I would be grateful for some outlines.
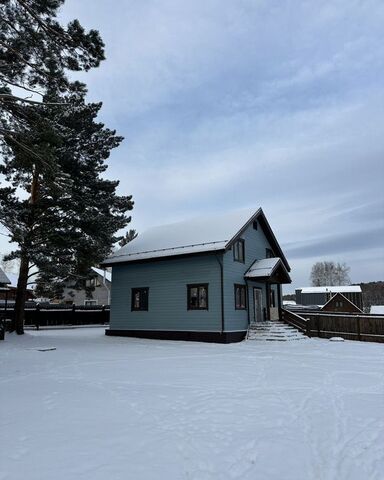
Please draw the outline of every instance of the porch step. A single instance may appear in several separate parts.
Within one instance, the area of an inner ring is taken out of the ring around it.
[[[247,340],[266,341],[288,341],[305,340],[309,338],[294,327],[286,324],[280,321],[265,321],[255,325],[250,326],[248,333]]]

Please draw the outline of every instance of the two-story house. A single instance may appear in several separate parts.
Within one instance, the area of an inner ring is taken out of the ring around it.
[[[60,302],[68,304],[83,305],[89,306],[96,305],[110,305],[111,277],[111,273],[108,271],[94,267],[92,267],[85,278],[77,278],[69,279],[65,282]]]
[[[281,284],[291,282],[289,265],[261,208],[256,211],[243,210],[153,228],[143,233],[105,260],[104,266],[112,266],[113,285],[112,289],[110,327],[105,334],[152,338],[175,339],[220,342],[226,343],[240,341],[245,337],[250,324],[278,318],[281,305]]]

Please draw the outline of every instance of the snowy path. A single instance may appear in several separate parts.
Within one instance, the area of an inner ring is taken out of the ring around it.
[[[353,342],[336,343],[315,339],[303,342],[244,342],[240,344],[224,345],[158,341],[107,337],[98,329],[30,332],[23,337],[9,336],[0,345],[0,480],[92,480],[190,479],[194,480],[383,480],[384,472],[384,345]],[[42,352],[32,349],[38,346],[58,348],[52,351]]]

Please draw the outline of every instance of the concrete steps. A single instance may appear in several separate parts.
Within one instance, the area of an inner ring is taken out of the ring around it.
[[[258,323],[260,324],[251,325],[249,329],[247,338],[248,340],[265,341],[287,341],[306,340],[309,338],[294,327],[284,323],[280,321],[267,321],[263,322]]]

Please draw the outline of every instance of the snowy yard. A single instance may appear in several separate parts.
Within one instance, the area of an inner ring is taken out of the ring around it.
[[[22,480],[120,480],[165,479],[224,480],[228,479],[277,480],[378,480],[384,479],[384,345],[354,342],[335,343],[324,340],[267,343],[252,341],[229,345],[143,340],[104,336],[103,328],[30,332],[23,337],[9,336],[0,345],[0,397],[1,401],[0,434],[0,480]],[[32,348],[56,346],[58,350],[41,352]]]

